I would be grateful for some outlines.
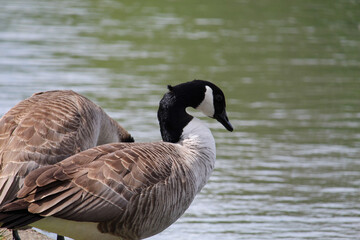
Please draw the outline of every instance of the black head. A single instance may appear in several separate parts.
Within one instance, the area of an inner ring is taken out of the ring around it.
[[[233,131],[233,128],[227,117],[225,97],[221,89],[214,84],[208,81],[202,80],[192,80],[194,81],[184,83],[174,86],[168,86],[169,89],[177,98],[181,98],[186,106],[190,106],[199,110],[203,112],[206,116],[217,119],[228,131]]]

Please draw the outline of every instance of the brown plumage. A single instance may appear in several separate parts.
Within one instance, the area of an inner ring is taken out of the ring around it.
[[[35,222],[32,226],[37,227],[36,222],[42,217],[50,216],[68,220],[84,222],[96,222],[99,236],[72,236],[63,229],[48,229],[63,235],[83,239],[102,239],[102,233],[109,233],[127,239],[137,239],[147,237],[157,233],[167,227],[184,213],[201,186],[196,181],[195,173],[191,169],[195,160],[199,157],[200,153],[191,153],[182,146],[170,143],[160,142],[152,143],[116,143],[99,146],[79,153],[57,164],[32,171],[25,180],[24,186],[18,193],[18,200],[4,206],[4,209],[15,211],[19,209],[27,209],[28,211],[12,212],[12,219],[2,226],[9,228],[24,226]],[[173,211],[168,213],[169,204]],[[7,216],[4,212],[0,217]],[[153,228],[155,223],[159,228]],[[157,198],[162,195],[162,199]],[[153,197],[157,197],[155,202]],[[153,214],[157,218],[152,218]]]
[[[196,80],[169,88],[170,92],[165,94],[159,105],[158,116],[163,142],[141,143],[114,143],[98,146],[78,153],[58,163],[34,170],[25,178],[24,185],[17,194],[17,198],[0,206],[0,226],[12,229],[28,225],[76,239],[112,240],[117,239],[135,240],[149,237],[162,231],[176,221],[188,208],[196,195],[206,183],[214,167],[216,155],[215,142],[210,130],[198,119],[187,114],[185,109],[190,106],[197,108],[209,117],[216,118],[229,132],[233,130],[225,110],[225,101],[222,91],[211,82]]]
[[[16,193],[22,186],[24,177],[38,167],[54,164],[70,156],[87,149],[101,144],[122,141],[134,141],[129,133],[120,126],[117,122],[112,119],[99,107],[88,99],[72,91],[51,91],[37,93],[27,99],[20,102],[6,113],[0,120],[0,204],[4,203],[11,200],[16,197]]]

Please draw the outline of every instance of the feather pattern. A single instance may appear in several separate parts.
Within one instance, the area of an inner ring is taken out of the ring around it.
[[[7,112],[0,120],[0,203],[8,202],[17,196],[15,195],[22,185],[25,176],[38,167],[54,164],[70,156],[82,151],[100,144],[112,142],[125,141],[133,141],[129,133],[125,130],[105,113],[101,108],[86,98],[72,91],[50,91],[48,92],[40,92],[21,102]]]
[[[29,224],[35,227],[76,239],[121,239],[134,240],[149,237],[162,231],[176,221],[190,205],[196,195],[207,182],[215,164],[215,141],[209,129],[199,120],[186,113],[185,109],[189,106],[203,110],[213,109],[213,116],[229,130],[233,130],[225,110],[225,102],[222,91],[210,82],[199,80],[172,86],[160,102],[158,116],[161,132],[164,142],[140,143],[111,143],[84,150],[57,163],[37,169],[29,173],[15,199],[0,206],[0,221],[3,227],[16,228]],[[32,141],[40,143],[36,136]]]
[[[97,222],[99,231],[103,233],[109,233],[127,239],[137,239],[151,236],[163,230],[178,219],[188,207],[204,183],[198,180],[200,172],[197,172],[209,161],[214,161],[215,157],[213,149],[204,148],[191,142],[192,148],[183,145],[164,142],[155,142],[151,143],[116,143],[108,144],[89,149],[70,157],[59,163],[36,170],[29,174],[18,194],[19,199],[2,207],[0,211],[10,211],[24,205],[32,215],[45,217],[50,216],[74,221],[89,222]],[[11,221],[11,226],[22,227],[23,214],[20,219]],[[28,225],[30,216],[26,216],[26,222]],[[173,209],[169,215],[167,209]],[[31,226],[37,226],[35,221]],[[153,229],[154,224],[159,227]],[[200,152],[195,149],[201,148]]]

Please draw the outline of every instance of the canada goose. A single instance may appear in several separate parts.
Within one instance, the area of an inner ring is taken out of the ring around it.
[[[20,102],[6,113],[0,120],[0,204],[3,204],[16,198],[16,194],[22,186],[25,178],[30,172],[42,166],[51,165],[79,152],[98,145],[112,142],[125,141],[134,141],[129,133],[120,126],[117,122],[112,119],[99,107],[88,99],[72,91],[51,91],[37,93],[27,99]],[[18,239],[17,233],[14,231],[14,238]]]
[[[223,92],[211,82],[201,80],[200,79],[170,87],[160,102],[158,116],[163,141],[148,143],[114,143],[102,145],[83,151],[56,164],[47,166],[34,170],[25,179],[24,185],[19,192],[16,199],[0,207],[0,221],[3,227],[12,229],[27,225],[53,232],[79,240],[86,239],[125,239],[129,240],[146,238],[159,233],[176,221],[186,210],[207,181],[213,169],[215,161],[215,141],[210,131],[201,121],[187,113],[185,109],[190,106],[199,110],[209,117],[217,119],[229,131],[233,130],[225,110],[225,98]]]

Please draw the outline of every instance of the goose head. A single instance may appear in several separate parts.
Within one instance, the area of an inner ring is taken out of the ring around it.
[[[210,82],[198,80],[194,81],[203,85],[202,90],[202,95],[203,95],[201,103],[195,108],[201,111],[205,115],[211,118],[213,118],[220,122],[228,131],[233,131],[233,128],[227,116],[226,110],[226,106],[225,97],[221,89],[215,85]],[[203,91],[205,87],[205,92]]]
[[[159,124],[160,122],[161,133],[164,141],[175,142],[179,141],[183,128],[194,118],[186,113],[186,108],[191,107],[200,111],[205,115],[218,121],[229,131],[233,131],[233,128],[227,116],[225,97],[221,89],[211,82],[203,80],[194,80],[189,82],[184,83],[174,86],[168,86],[169,92],[165,94],[160,103],[158,114]]]

